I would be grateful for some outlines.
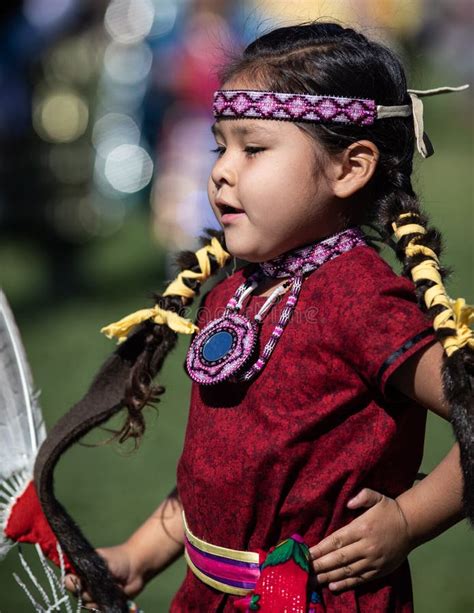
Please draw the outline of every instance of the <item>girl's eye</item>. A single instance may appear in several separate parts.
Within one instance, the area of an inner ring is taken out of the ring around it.
[[[260,147],[256,147],[248,146],[243,150],[249,155],[247,156],[252,157],[260,152],[264,151],[264,148]],[[218,147],[210,150],[210,152],[218,154],[218,158],[219,157],[225,152],[225,147],[220,146]]]
[[[259,153],[260,152],[264,151],[264,148],[260,147],[255,147],[249,146],[245,148],[245,152],[248,153],[249,156],[253,156]]]
[[[223,147],[218,147],[214,149],[209,150],[211,151],[209,152],[216,153],[217,153],[219,158],[223,153],[225,148]]]

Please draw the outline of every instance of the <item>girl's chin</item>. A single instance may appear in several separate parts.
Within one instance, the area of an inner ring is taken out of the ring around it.
[[[231,254],[232,257],[250,262],[262,261],[253,253],[243,249],[241,245],[234,247],[231,242],[228,241],[226,236],[226,244],[227,252]]]
[[[224,227],[224,233],[227,251],[234,257],[252,263],[257,263],[267,261],[276,257],[284,251],[274,247],[272,251],[265,252],[262,250],[263,236],[261,240],[258,235],[252,239],[247,241],[243,240],[244,232],[240,231],[229,231],[230,226]]]
[[[231,254],[235,258],[251,263],[257,263],[265,261],[267,258],[257,253],[250,250],[244,250],[241,246],[234,248],[226,241],[227,252]]]

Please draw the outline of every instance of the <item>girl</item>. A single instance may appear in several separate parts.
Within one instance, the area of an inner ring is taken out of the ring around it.
[[[350,29],[326,22],[280,28],[252,42],[240,59],[227,68],[214,101],[217,156],[208,183],[209,200],[224,233],[209,235],[202,250],[180,255],[182,271],[152,309],[141,311],[104,330],[124,340],[135,325],[139,327],[126,344],[143,337],[147,349],[136,363],[125,399],[131,415],[121,436],[137,436],[143,429],[142,406],[164,391],[147,385],[181,331],[195,333],[185,363],[193,382],[189,420],[178,472],[177,489],[123,545],[98,550],[125,594],[132,596],[184,551],[190,568],[170,607],[172,612],[252,610],[271,611],[413,611],[407,553],[455,523],[474,508],[467,481],[472,472],[472,423],[470,419],[473,338],[467,326],[469,313],[458,300],[453,307],[442,285],[443,270],[439,264],[440,236],[422,211],[410,179],[414,146],[426,157],[432,151],[423,130],[420,97],[408,90],[402,66],[391,51]],[[422,456],[427,408],[453,423],[462,451],[466,482],[463,511],[463,482],[458,443],[428,477],[413,486]],[[231,262],[229,254],[249,263],[222,280],[202,299],[195,326],[180,317],[205,280]],[[392,246],[403,265],[403,277],[397,276],[381,258],[372,242],[376,239]],[[74,575],[67,580],[69,589],[82,589]],[[95,596],[84,589],[83,596],[92,608]]]

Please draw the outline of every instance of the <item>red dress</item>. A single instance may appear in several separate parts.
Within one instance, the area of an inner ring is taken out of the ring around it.
[[[346,508],[347,501],[366,486],[394,498],[412,486],[422,458],[426,415],[426,410],[410,400],[390,392],[386,381],[399,365],[434,338],[431,322],[417,307],[412,282],[397,275],[372,247],[360,246],[329,261],[305,279],[295,311],[263,372],[251,383],[239,384],[223,383],[213,386],[192,385],[190,413],[182,455],[178,467],[178,489],[190,530],[200,538],[215,545],[242,550],[266,550],[296,532],[312,546],[363,512]],[[394,573],[337,595],[324,587],[320,592],[327,612],[409,612],[413,610],[410,573],[407,560]],[[172,613],[232,611],[234,596],[225,595],[204,584],[189,571],[171,606]],[[219,283],[204,297],[196,323],[200,327],[220,315],[235,290],[255,268],[252,263]],[[279,317],[287,295],[265,317],[260,340],[263,347]],[[266,298],[253,297],[244,312],[253,316]]]

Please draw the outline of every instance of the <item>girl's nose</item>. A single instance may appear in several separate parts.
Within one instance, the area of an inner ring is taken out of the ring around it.
[[[235,170],[232,166],[228,157],[223,156],[217,159],[211,171],[211,177],[216,187],[220,187],[222,184],[226,183],[230,185],[234,185],[236,180],[236,174]]]

